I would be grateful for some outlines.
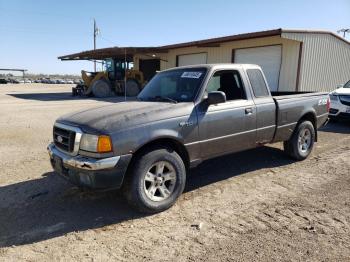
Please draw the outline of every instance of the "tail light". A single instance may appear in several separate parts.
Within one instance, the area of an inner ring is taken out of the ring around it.
[[[330,110],[330,97],[328,96],[326,105],[327,111],[328,113]]]

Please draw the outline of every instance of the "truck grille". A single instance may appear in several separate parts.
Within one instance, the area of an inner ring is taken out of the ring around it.
[[[75,138],[76,134],[74,131],[70,130],[68,130],[54,126],[53,133],[54,144],[59,148],[65,151],[70,153],[73,152],[74,148]]]
[[[340,102],[345,105],[350,106],[350,96],[339,96]]]

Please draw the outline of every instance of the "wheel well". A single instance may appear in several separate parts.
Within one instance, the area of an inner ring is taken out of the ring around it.
[[[184,162],[186,169],[189,169],[190,163],[189,155],[187,150],[183,144],[178,141],[174,139],[168,138],[163,138],[155,140],[154,140],[144,145],[135,151],[132,158],[130,163],[128,169],[132,167],[135,160],[147,150],[151,149],[149,148],[165,147],[173,150],[177,153],[178,153]]]
[[[317,122],[315,114],[311,112],[304,114],[300,119],[298,122],[298,125],[304,121],[309,121],[313,124],[315,132],[315,140],[317,143]]]

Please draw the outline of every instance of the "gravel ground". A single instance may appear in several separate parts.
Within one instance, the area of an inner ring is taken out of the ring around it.
[[[63,114],[100,105],[118,102],[120,98],[104,99],[70,98],[70,85],[17,84],[19,85],[0,85],[0,261],[69,261],[73,260],[92,261],[249,261],[261,260],[266,261],[276,260],[293,261],[350,261],[350,123],[331,123],[319,132],[319,140],[312,155],[304,162],[294,162],[284,155],[279,144],[213,159],[192,170],[184,193],[172,209],[159,214],[148,216],[140,215],[129,208],[117,192],[100,193],[82,192],[53,173],[49,164],[46,146],[51,141],[52,125],[56,118]]]

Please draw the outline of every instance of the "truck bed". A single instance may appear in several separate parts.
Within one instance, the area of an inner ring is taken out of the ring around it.
[[[290,137],[299,120],[304,116],[307,111],[310,112],[310,108],[312,108],[313,113],[308,115],[310,121],[314,123],[315,127],[316,128],[320,127],[327,119],[328,115],[325,105],[327,103],[328,93],[322,92],[271,92],[272,97],[276,105],[276,127],[277,127],[274,139],[274,142],[283,141],[288,140]]]

